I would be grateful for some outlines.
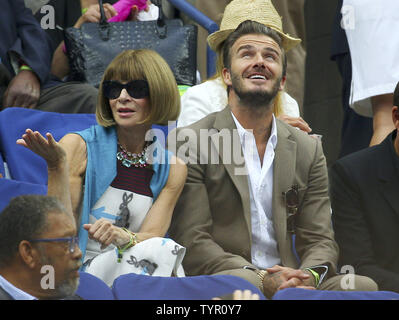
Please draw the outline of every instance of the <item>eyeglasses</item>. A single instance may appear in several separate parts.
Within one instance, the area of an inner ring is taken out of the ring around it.
[[[58,238],[52,238],[34,239],[30,240],[30,242],[68,242],[68,249],[70,253],[74,253],[75,251],[75,249],[79,242],[79,238],[76,236],[72,236],[74,237]]]
[[[128,93],[132,98],[139,99],[149,97],[149,86],[147,80],[134,80],[127,83],[123,84],[117,81],[111,80],[107,80],[103,82],[103,93],[106,98],[111,99],[115,99],[119,97],[123,89],[126,89]]]
[[[298,185],[293,185],[287,192],[283,192],[283,194],[285,201],[287,213],[287,232],[291,233],[295,233],[295,217],[298,211],[299,200],[298,189]]]

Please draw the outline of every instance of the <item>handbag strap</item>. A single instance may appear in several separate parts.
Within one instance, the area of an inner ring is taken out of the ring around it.
[[[100,17],[99,28],[100,36],[103,41],[108,41],[110,32],[109,24],[106,18],[104,9],[103,4],[103,0],[98,0],[98,2],[100,10],[101,18]]]
[[[98,2],[100,10],[101,18],[99,23],[101,24],[99,25],[103,25],[108,24],[108,22],[106,18],[104,9],[103,4],[103,0],[98,0]]]
[[[160,0],[153,0],[152,2],[153,4],[158,6],[159,8],[159,15],[157,21],[157,30],[156,30],[158,35],[160,39],[166,38],[167,34],[167,28],[165,20],[165,16],[162,9],[162,1]],[[103,4],[103,0],[98,0],[100,11],[101,16],[99,24],[100,29],[100,33],[101,39],[105,41],[109,40],[109,24],[106,18],[104,9]]]

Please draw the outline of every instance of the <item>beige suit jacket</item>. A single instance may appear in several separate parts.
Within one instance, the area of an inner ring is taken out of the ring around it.
[[[188,164],[188,176],[182,193],[176,206],[169,231],[171,238],[187,248],[183,264],[187,275],[215,274],[225,270],[240,269],[246,265],[251,265],[251,221],[249,187],[247,175],[236,175],[237,163],[226,164],[234,152],[240,152],[242,157],[242,150],[228,150],[221,142],[227,131],[236,141],[240,141],[229,106],[222,111],[213,113],[188,127],[180,128],[169,136],[169,149],[177,151],[177,156],[183,158],[191,153],[190,161],[202,159],[203,164]],[[328,265],[330,275],[335,275],[338,250],[332,231],[326,162],[320,141],[310,137],[305,133],[277,120],[277,132],[278,142],[275,150],[272,212],[274,226],[282,265],[294,268],[302,268],[320,265]],[[293,244],[291,234],[287,232],[287,212],[283,193],[289,190],[296,183],[299,188],[299,208],[296,221],[296,234],[295,247],[301,261],[297,260],[293,252]],[[219,164],[210,164],[211,160],[204,162],[204,154],[219,146]],[[200,129],[210,129],[207,149],[199,141]],[[175,135],[179,141],[174,145]]]

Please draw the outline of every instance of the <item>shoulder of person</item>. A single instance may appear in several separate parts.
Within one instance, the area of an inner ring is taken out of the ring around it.
[[[215,79],[211,79],[204,82],[191,87],[187,89],[187,91],[183,94],[181,98],[183,103],[187,100],[192,98],[199,97],[204,100],[211,101],[220,96],[224,97],[225,95],[227,98],[226,90],[220,77]]]
[[[76,152],[83,152],[83,154],[86,150],[86,143],[82,137],[78,134],[74,133],[70,133],[66,135],[59,141],[61,145],[69,150]]]
[[[332,169],[338,166],[345,168],[346,171],[362,175],[370,176],[372,172],[376,172],[376,169],[379,163],[384,163],[385,159],[391,159],[391,154],[385,140],[383,143],[354,152],[343,157],[339,159],[332,165]]]
[[[178,133],[185,130],[198,132],[202,129],[208,129],[212,128],[215,121],[216,115],[221,111],[217,111],[217,112],[210,113],[210,114],[199,120],[187,126],[178,128],[177,131]]]
[[[278,132],[284,132],[284,131],[293,139],[301,143],[306,143],[315,144],[316,140],[318,139],[313,138],[306,132],[290,125],[287,123],[276,118],[276,122],[278,130]],[[313,133],[312,131],[311,134]]]
[[[310,136],[309,134],[290,125],[276,118],[277,129],[278,135],[278,139],[277,143],[281,142],[281,139],[286,139],[295,143],[296,147],[297,158],[302,160],[303,164],[308,163],[307,161],[303,162],[306,158],[311,162],[316,158],[316,154],[320,155],[324,154],[323,150],[322,145],[318,138]]]
[[[194,93],[200,93],[205,92],[210,93],[207,91],[212,90],[224,90],[223,81],[219,78],[215,78],[217,79],[210,79],[205,81],[201,83],[188,88],[186,92],[184,93],[182,97]]]

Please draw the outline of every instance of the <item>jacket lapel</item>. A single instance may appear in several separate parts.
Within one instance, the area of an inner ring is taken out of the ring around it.
[[[213,147],[217,148],[221,164],[223,164],[228,174],[240,195],[243,208],[244,217],[247,224],[248,231],[250,235],[252,234],[251,227],[250,198],[247,171],[245,166],[244,157],[241,146],[240,140],[235,123],[231,114],[230,108],[228,106],[216,115],[214,127],[218,132],[211,136]],[[226,144],[222,142],[226,140]]]
[[[399,176],[393,162],[391,150],[392,146],[389,144],[392,144],[392,135],[389,135],[383,142],[380,146],[384,151],[380,153],[385,156],[378,157],[379,179],[380,183],[379,187],[383,197],[387,200],[390,205],[395,213],[399,216]]]
[[[291,249],[287,240],[287,216],[284,196],[283,193],[288,191],[292,186],[295,180],[296,154],[296,150],[297,146],[296,142],[290,139],[290,132],[281,124],[279,120],[276,120],[277,126],[277,145],[275,151],[273,179],[273,198],[272,202],[273,222],[280,254],[283,265],[287,265],[287,259],[292,256]]]

